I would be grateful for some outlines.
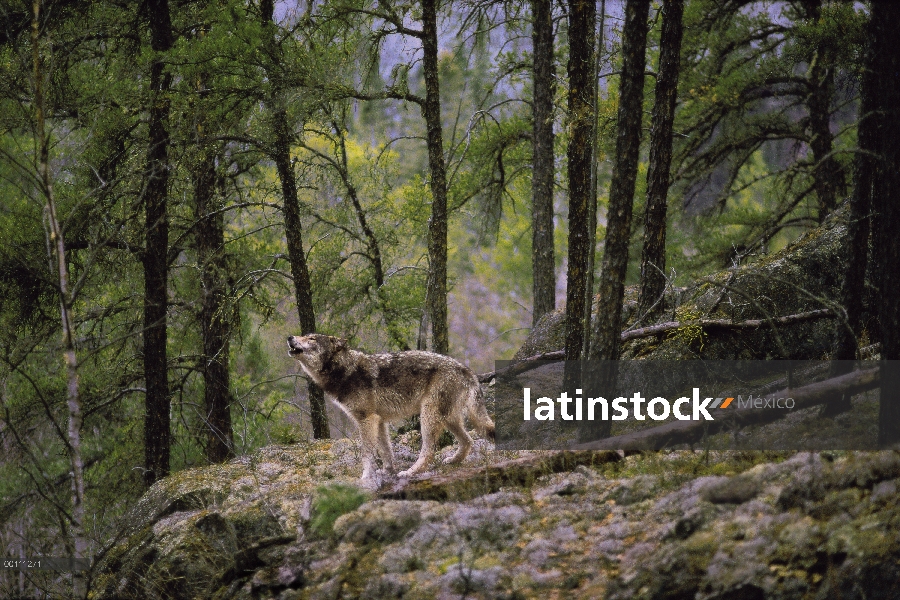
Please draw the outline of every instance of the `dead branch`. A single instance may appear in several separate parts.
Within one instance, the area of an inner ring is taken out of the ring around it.
[[[507,461],[483,467],[459,469],[448,475],[441,475],[400,483],[388,490],[379,493],[380,498],[388,499],[413,500],[463,501],[475,497],[495,492],[505,486],[528,486],[541,476],[559,472],[571,471],[580,465],[597,465],[620,461],[624,457],[620,453],[608,450],[567,450],[548,452]]]
[[[492,371],[478,375],[479,382],[484,383],[488,382],[499,374],[506,376],[513,376],[539,367],[545,361],[556,361],[565,359],[565,350],[559,350],[532,356],[526,358],[498,371]]]
[[[688,321],[671,321],[621,333],[621,340],[624,341],[657,335],[688,326],[698,326],[711,329],[717,328],[724,329],[753,329],[765,325],[786,325],[823,318],[834,317],[834,312],[830,309],[822,309],[767,319],[755,319],[737,322],[726,319],[703,319]],[[514,376],[539,367],[543,361],[556,361],[565,359],[565,354],[563,350],[559,350],[529,357],[498,371],[483,373],[478,376],[480,382],[485,383],[499,375]]]
[[[700,326],[704,328],[743,329],[751,329],[770,324],[781,325],[787,325],[822,318],[835,316],[831,309],[821,309],[817,310],[769,319],[757,319],[735,322],[728,319],[703,319],[680,322],[676,321],[666,322],[638,329],[622,334],[622,341],[655,335],[688,326]]]

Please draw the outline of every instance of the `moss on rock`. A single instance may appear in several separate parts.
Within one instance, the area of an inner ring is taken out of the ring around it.
[[[140,514],[151,515],[148,521],[130,524],[129,533],[111,545],[95,570],[91,598],[166,598],[181,597],[227,599],[273,598],[402,597],[534,598],[556,593],[574,598],[861,598],[877,589],[887,599],[900,594],[900,508],[895,501],[900,479],[900,456],[897,452],[796,454],[681,451],[630,456],[619,462],[577,467],[575,472],[542,474],[526,487],[515,486],[475,498],[437,501],[381,500],[366,502],[336,519],[332,536],[308,536],[309,502],[318,485],[312,474],[325,465],[351,486],[359,469],[341,470],[342,453],[332,454],[322,445],[262,449],[253,459],[182,474],[150,491]],[[152,497],[156,506],[169,506],[158,497],[166,489],[176,498],[197,487],[187,482],[191,477],[220,492],[207,506],[172,512],[145,510]],[[238,482],[257,477],[259,486],[253,492]]]

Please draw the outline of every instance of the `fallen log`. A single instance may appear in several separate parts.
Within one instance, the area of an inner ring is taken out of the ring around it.
[[[503,486],[529,486],[539,477],[553,473],[570,471],[581,465],[591,466],[619,461],[623,459],[623,453],[607,450],[565,450],[563,451],[551,451],[482,467],[459,469],[447,475],[439,475],[400,483],[378,495],[382,499],[461,501],[498,491]]]
[[[703,319],[679,322],[675,321],[667,322],[629,331],[623,332],[621,336],[622,341],[652,336],[689,326],[699,326],[705,328],[738,329],[751,329],[760,327],[764,325],[788,325],[796,323],[834,316],[833,310],[828,309],[817,310],[767,319],[755,319],[737,322],[726,319]]]
[[[737,409],[713,421],[677,421],[649,429],[585,443],[574,446],[576,450],[622,449],[626,451],[655,450],[679,444],[690,444],[698,442],[705,436],[751,425],[762,425],[776,421],[786,416],[789,412],[773,410],[758,410],[749,408]],[[839,394],[850,396],[879,387],[879,368],[858,371],[793,389],[787,388],[773,394],[779,397],[789,397],[794,399],[794,409],[798,410],[826,403]]]
[[[625,341],[657,335],[689,326],[699,326],[703,328],[738,329],[754,329],[766,325],[786,325],[823,318],[834,317],[834,312],[828,308],[767,319],[755,319],[737,322],[726,319],[703,319],[688,321],[670,321],[621,333],[621,341]],[[479,382],[486,383],[499,375],[514,376],[542,366],[543,361],[554,361],[565,360],[565,350],[558,350],[525,358],[501,370],[488,372],[478,375]]]

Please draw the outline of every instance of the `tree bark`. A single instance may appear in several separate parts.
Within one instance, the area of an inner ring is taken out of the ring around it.
[[[595,266],[597,229],[598,221],[597,217],[598,191],[598,162],[596,155],[599,143],[599,122],[598,118],[599,96],[599,81],[600,63],[604,47],[604,36],[606,0],[600,0],[600,20],[595,47],[595,57],[593,61],[593,71],[591,76],[593,84],[591,89],[593,122],[591,146],[592,152],[589,199],[588,204],[588,245],[587,264],[585,278],[585,294],[583,328],[582,357],[588,357],[590,350]]]
[[[873,184],[878,170],[878,148],[876,115],[878,92],[878,75],[873,68],[875,57],[870,23],[869,42],[864,63],[861,86],[858,131],[858,151],[854,160],[854,185],[850,205],[847,245],[847,260],[844,270],[840,304],[845,308],[847,322],[836,321],[834,360],[855,360],[857,352],[857,338],[862,318],[866,268],[868,260],[870,238]]]
[[[432,348],[434,352],[446,355],[449,351],[448,316],[447,311],[447,272],[448,226],[446,168],[443,152],[442,129],[440,107],[438,68],[437,0],[422,0],[422,22],[423,72],[425,87],[425,98],[422,108],[427,130],[427,144],[431,178],[430,185],[432,193],[432,213],[429,221],[428,244],[429,268],[426,296],[426,308],[432,331]]]
[[[873,184],[880,166],[876,157],[879,152],[878,130],[875,112],[878,108],[878,95],[879,75],[876,68],[875,25],[870,19],[867,27],[868,39],[861,80],[859,116],[857,135],[858,151],[854,159],[854,183],[850,204],[846,254],[841,293],[841,305],[845,311],[846,321],[839,319],[835,322],[835,341],[832,356],[834,363],[833,375],[838,375],[847,370],[851,361],[857,358],[858,349],[857,338],[860,332],[865,294],[865,278],[869,257]],[[851,408],[850,397],[835,397],[823,411],[823,416],[834,416]]]
[[[553,205],[555,168],[554,159],[553,102],[554,90],[552,1],[548,0],[532,0],[533,22],[533,140],[532,212],[533,326],[545,314],[555,309],[555,291],[556,285],[554,243]]]
[[[593,129],[594,124],[592,95],[595,84],[593,76],[596,6],[593,0],[569,0],[569,32],[570,50],[568,66],[569,89],[568,102],[570,140],[567,148],[569,193],[567,287],[566,300],[565,337],[566,360],[575,361],[581,357],[583,341],[588,255],[591,250],[589,242],[589,205],[590,200]]]
[[[145,297],[144,302],[144,342],[143,353],[146,388],[144,441],[145,453],[144,480],[147,486],[169,474],[170,443],[170,402],[167,375],[167,286],[168,264],[168,213],[167,209],[169,136],[168,127],[170,105],[167,95],[171,82],[171,77],[160,54],[169,50],[174,44],[168,0],[147,0],[147,11],[151,36],[151,47],[156,56],[151,66],[150,86],[149,139],[144,196],[146,239],[143,257]]]
[[[213,463],[220,463],[234,456],[232,427],[230,411],[232,401],[229,372],[229,310],[227,304],[227,260],[224,247],[224,228],[223,197],[218,191],[214,150],[203,139],[209,126],[205,117],[205,99],[210,95],[202,74],[198,86],[199,99],[196,120],[195,141],[197,156],[193,174],[195,207],[197,260],[200,272],[201,294],[202,369],[204,381],[204,398],[207,441],[205,449],[207,460]]]
[[[283,104],[281,78],[278,72],[279,65],[267,64],[267,73],[272,83],[272,93],[267,102],[270,112],[274,138],[270,153],[277,170],[283,195],[283,213],[288,254],[295,291],[300,328],[303,335],[315,332],[315,316],[311,292],[311,283],[302,240],[302,228],[296,184],[290,158],[291,137],[286,109]],[[321,389],[309,381],[310,412],[314,439],[326,439],[330,437],[324,394]],[[261,4],[263,26],[271,32],[267,37],[268,51],[276,47],[273,19],[274,2],[264,0]]]
[[[815,165],[813,172],[814,185],[818,201],[818,219],[821,223],[828,214],[834,210],[837,204],[837,197],[844,186],[842,173],[837,162],[830,156],[833,146],[833,137],[830,130],[831,104],[834,93],[834,61],[835,49],[826,41],[819,41],[810,60],[809,77],[810,92],[807,101],[809,116],[810,145]],[[807,22],[813,26],[821,19],[822,0],[806,0],[805,5]]]
[[[607,229],[598,294],[598,313],[591,350],[591,359],[616,360],[619,354],[622,304],[627,266],[633,204],[641,130],[646,41],[648,26],[649,0],[629,0],[626,5],[623,38],[624,61],[621,78],[616,147],[616,155],[610,187],[609,208],[607,214]]]
[[[69,288],[69,272],[66,257],[64,234],[58,218],[49,163],[49,137],[46,131],[46,104],[44,92],[45,72],[41,52],[41,0],[33,0],[33,13],[31,33],[33,65],[35,121],[35,134],[38,144],[38,178],[45,205],[44,212],[49,227],[48,250],[51,272],[56,270],[62,331],[63,358],[66,369],[68,422],[66,443],[68,456],[72,471],[72,493],[71,534],[74,539],[75,558],[82,559],[87,558],[87,544],[84,533],[84,463],[81,450],[80,436],[83,419],[82,405],[79,390],[78,366],[72,316],[72,301]],[[76,572],[73,579],[73,595],[80,597],[85,593],[83,575]]]
[[[669,187],[673,132],[680,62],[680,54],[682,35],[683,0],[666,0],[663,5],[663,16],[658,74],[656,82],[654,106],[650,136],[650,153],[647,180],[647,202],[645,215],[638,313],[645,318],[658,314],[664,306],[661,299],[665,291],[667,191]]]
[[[290,161],[290,136],[288,130],[287,116],[285,109],[277,109],[272,114],[273,126],[275,137],[272,157],[275,163],[281,184],[283,199],[283,212],[288,253],[295,290],[297,307],[301,331],[303,335],[315,332],[315,320],[311,292],[311,283],[302,240],[302,227],[299,211],[299,203],[293,171]],[[313,436],[317,439],[326,439],[330,437],[324,395],[321,388],[309,381],[309,395]]]
[[[895,361],[900,359],[900,238],[897,234],[900,223],[900,147],[896,144],[900,136],[900,82],[896,79],[900,68],[900,49],[893,38],[900,29],[900,4],[881,0],[872,3],[870,18],[874,26],[872,42],[874,47],[875,71],[879,81],[878,98],[880,113],[880,156],[882,167],[874,182],[874,246],[876,252],[875,276],[880,298],[879,315],[883,361]],[[897,368],[885,363],[882,370],[879,424],[879,445],[886,446],[900,442],[900,375]]]

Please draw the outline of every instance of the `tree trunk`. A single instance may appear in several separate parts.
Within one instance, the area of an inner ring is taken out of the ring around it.
[[[626,5],[623,38],[624,63],[621,77],[615,160],[610,188],[607,228],[599,287],[597,325],[594,329],[594,340],[591,345],[591,359],[617,360],[619,354],[622,304],[628,260],[631,223],[641,130],[646,41],[648,26],[649,0],[629,0]]]
[[[896,142],[900,137],[900,81],[896,80],[900,68],[900,49],[893,38],[900,29],[900,4],[882,0],[872,3],[870,18],[874,24],[873,44],[875,48],[876,74],[879,82],[878,99],[880,111],[880,144],[882,168],[874,184],[874,245],[877,255],[875,269],[880,301],[879,312],[883,361],[895,361],[900,359],[900,238],[897,234],[900,224],[900,149]],[[900,370],[886,362],[882,371],[879,423],[879,445],[885,446],[900,443]]]
[[[311,283],[303,245],[298,194],[290,157],[291,138],[286,109],[283,105],[281,77],[277,71],[281,66],[268,64],[267,73],[272,83],[272,96],[266,100],[270,111],[274,138],[270,153],[277,170],[283,195],[283,212],[288,254],[295,291],[300,328],[303,335],[315,332],[315,317],[311,292]],[[330,437],[324,394],[320,388],[310,381],[309,386],[310,411],[314,439],[326,439]],[[261,3],[262,23],[270,32],[267,42],[269,49],[277,47],[272,23],[274,3],[268,0]]]
[[[69,289],[69,272],[67,264],[64,234],[58,218],[49,164],[49,138],[46,130],[45,117],[46,111],[44,90],[45,74],[41,52],[40,32],[41,28],[41,0],[33,0],[33,15],[31,33],[33,61],[35,128],[39,155],[38,178],[45,203],[44,214],[49,227],[48,248],[51,272],[56,270],[62,330],[63,357],[66,368],[68,423],[66,445],[72,472],[72,493],[71,534],[74,539],[74,558],[87,559],[87,545],[84,533],[84,463],[81,451],[80,436],[83,418],[79,389],[78,368],[72,317],[72,300]],[[85,594],[83,574],[76,572],[73,579],[73,595],[80,597]]]
[[[434,352],[446,355],[449,351],[448,316],[447,311],[447,272],[448,228],[446,170],[443,149],[438,73],[437,0],[422,0],[422,11],[423,72],[425,84],[425,100],[422,108],[427,130],[427,144],[431,178],[430,185],[432,193],[432,213],[429,221],[428,244],[429,268],[426,296],[426,309],[432,330],[432,348]]]
[[[216,193],[214,163],[209,156],[203,170],[195,181],[195,191],[197,218],[202,219],[198,226],[197,237],[198,261],[200,265],[202,297],[201,314],[203,345],[203,366],[207,436],[206,456],[211,463],[222,462],[234,456],[232,428],[230,410],[232,398],[230,388],[229,365],[229,326],[226,283],[226,257],[224,251],[224,221],[222,212],[211,213],[221,208],[221,196]],[[209,190],[201,190],[200,185],[210,185]]]
[[[275,137],[272,157],[275,162],[281,184],[283,199],[283,211],[288,253],[295,290],[300,327],[303,335],[315,332],[315,320],[311,292],[311,283],[302,240],[302,228],[299,211],[299,203],[293,171],[290,160],[290,137],[288,131],[287,115],[285,109],[277,109],[272,113],[273,126]],[[330,437],[324,395],[321,388],[309,381],[309,395],[313,436],[317,439],[326,439]]]
[[[638,313],[646,318],[656,314],[663,308],[662,298],[666,285],[665,273],[666,263],[665,248],[666,234],[667,192],[669,186],[673,131],[679,73],[682,30],[683,0],[665,0],[663,7],[663,16],[658,74],[656,82],[654,107],[650,137],[650,153],[647,180],[647,202],[645,216]]]
[[[195,142],[198,155],[193,174],[195,207],[197,260],[200,272],[201,294],[202,366],[204,389],[207,442],[205,449],[207,460],[213,463],[220,463],[234,456],[230,409],[232,399],[230,389],[229,366],[229,324],[227,300],[227,267],[224,246],[224,228],[223,197],[218,191],[214,150],[202,139],[209,126],[204,117],[204,98],[209,94],[202,74],[199,83],[199,110],[196,117],[197,126]]]
[[[594,68],[591,76],[593,84],[591,92],[592,100],[593,125],[591,146],[592,152],[589,199],[588,204],[588,256],[585,279],[585,297],[584,308],[582,357],[588,357],[590,350],[593,299],[597,229],[598,177],[598,162],[596,155],[599,144],[599,121],[598,117],[599,97],[599,81],[600,63],[604,47],[605,8],[606,0],[600,0],[600,20],[593,64]]]
[[[832,375],[836,376],[849,371],[853,365],[849,361],[856,360],[858,347],[857,341],[862,321],[865,283],[870,241],[873,182],[880,165],[875,157],[879,152],[877,121],[874,113],[878,107],[878,75],[876,67],[874,22],[870,21],[868,25],[868,39],[861,81],[859,117],[857,135],[859,152],[854,157],[854,185],[850,203],[846,254],[841,293],[841,306],[845,309],[846,321],[838,318],[835,322],[835,336]],[[852,408],[850,396],[843,396],[832,399],[824,409],[823,416],[832,417]]]
[[[566,359],[570,361],[578,360],[581,356],[584,336],[587,271],[590,248],[589,221],[589,204],[591,200],[591,167],[593,159],[593,136],[594,118],[593,95],[596,83],[594,79],[594,55],[596,4],[591,0],[569,0],[569,34],[570,46],[568,68],[569,87],[568,104],[570,139],[567,151],[569,192],[567,292],[566,296],[565,341]]]
[[[814,184],[818,200],[818,219],[821,223],[828,214],[834,210],[837,204],[837,197],[844,187],[843,176],[838,164],[830,155],[833,148],[833,137],[830,130],[831,104],[834,93],[834,49],[825,41],[819,41],[812,58],[809,72],[810,92],[808,99],[810,142],[815,167],[813,172]],[[807,22],[813,26],[820,20],[822,0],[806,1]]]
[[[552,2],[548,0],[533,0],[533,141],[532,212],[533,326],[545,314],[555,309],[555,292],[556,282],[555,269],[553,208],[555,164],[554,159],[553,104],[554,91]]]
[[[169,105],[168,92],[172,78],[159,54],[168,51],[174,43],[171,24],[168,0],[147,0],[147,10],[151,35],[151,47],[156,56],[151,68],[150,84],[149,139],[144,197],[146,228],[146,241],[143,255],[145,296],[144,303],[144,335],[145,405],[146,409],[144,435],[145,456],[144,479],[147,486],[169,474],[170,442],[170,403],[167,376],[167,308],[168,230],[167,195],[168,189]]]

